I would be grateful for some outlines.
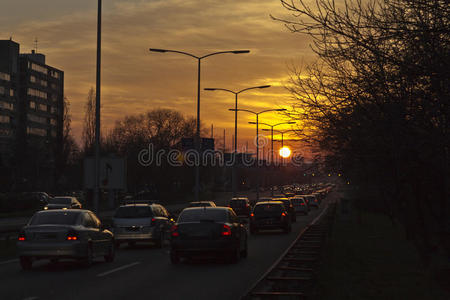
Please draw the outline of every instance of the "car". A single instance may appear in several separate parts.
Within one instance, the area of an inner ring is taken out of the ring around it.
[[[22,228],[18,235],[17,247],[19,259],[22,269],[26,270],[31,269],[34,261],[42,259],[49,259],[54,262],[60,259],[75,259],[83,262],[89,267],[92,263],[93,259],[100,256],[104,258],[106,262],[112,262],[115,256],[114,241],[114,236],[112,232],[104,228],[95,214],[88,210],[56,209],[54,210],[42,210],[35,213],[30,220],[27,225]]]
[[[228,206],[233,209],[237,216],[249,216],[251,212],[251,206],[248,198],[244,197],[235,197],[230,200],[230,201]]]
[[[266,201],[264,202],[258,202],[254,207],[250,217],[250,233],[254,234],[263,229],[282,229],[286,233],[290,232],[292,228],[291,225],[291,219],[288,214],[287,210],[284,205],[282,201]]]
[[[192,208],[185,208],[180,214],[177,221],[172,228],[171,233],[170,259],[173,264],[178,264],[182,258],[189,258],[201,255],[202,256],[214,255],[215,257],[224,258],[231,262],[236,262],[242,257],[247,257],[248,250],[247,235],[247,231],[244,226],[246,219],[239,219],[233,210],[228,207],[194,207]]]
[[[48,199],[48,203],[47,204],[44,208],[44,210],[57,209],[81,209],[82,207],[81,203],[77,200],[77,198],[69,196],[56,196]]]
[[[320,204],[318,199],[317,199],[316,195],[312,194],[308,195],[305,195],[303,196],[307,202],[309,207],[314,207],[318,208]]]
[[[304,198],[296,196],[290,199],[294,208],[296,214],[301,213],[302,213],[305,215],[307,215],[308,214],[310,209],[306,202]]]
[[[173,218],[166,209],[162,205],[153,203],[134,203],[119,206],[116,210],[112,218],[113,232],[115,236],[115,244],[117,248],[123,243],[127,243],[131,246],[135,245],[138,242],[152,242],[159,248],[163,246],[164,241],[168,239],[170,229],[174,222]]]
[[[212,201],[199,201],[195,202],[190,202],[188,206],[189,207],[205,207],[203,206],[210,207],[216,207],[216,204]]]
[[[276,199],[272,199],[272,201],[281,201],[284,205],[288,213],[288,215],[291,219],[291,222],[294,223],[296,222],[296,213],[292,203],[290,199],[288,198],[274,198]]]

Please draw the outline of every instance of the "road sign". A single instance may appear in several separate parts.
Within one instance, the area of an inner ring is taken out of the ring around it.
[[[100,159],[100,188],[105,189],[126,190],[126,160],[123,158],[109,157],[105,157]],[[84,189],[93,189],[95,186],[95,160],[92,156],[84,159]]]

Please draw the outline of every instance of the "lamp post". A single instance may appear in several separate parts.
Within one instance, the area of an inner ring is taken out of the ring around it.
[[[220,88],[206,88],[203,90],[212,91],[225,91],[231,93],[235,95],[235,124],[234,145],[233,164],[232,169],[232,193],[233,197],[236,197],[236,171],[235,167],[237,150],[237,115],[238,109],[237,105],[238,101],[238,95],[243,92],[254,89],[261,89],[270,87],[270,85],[264,85],[260,86],[257,86],[246,88],[236,92],[228,89]]]
[[[242,111],[251,113],[256,115],[256,142],[256,159],[257,167],[259,167],[259,125],[259,115],[263,113],[275,111],[284,111],[287,109],[272,109],[264,110],[259,112],[255,112],[250,110],[242,109],[228,109],[231,111]],[[256,197],[256,201],[259,201],[259,172],[257,172],[257,182]]]
[[[95,122],[95,160],[94,158],[95,170],[94,197],[93,210],[97,215],[99,211],[100,185],[100,121],[100,108],[101,110],[100,98],[101,76],[100,78],[101,70],[101,29],[102,1],[98,0],[98,4],[97,31],[97,51],[96,74],[96,99]]]
[[[284,147],[284,133],[290,132],[295,130],[289,129],[291,130],[277,130],[265,129],[261,129],[264,131],[272,131],[272,135],[273,137],[273,132],[277,132],[281,134],[281,147]]]
[[[168,53],[168,52],[181,54],[189,56],[195,59],[197,59],[198,63],[198,72],[197,95],[197,123],[195,143],[196,149],[198,152],[199,156],[201,151],[200,128],[200,80],[201,60],[214,55],[230,53],[233,54],[238,54],[249,53],[251,50],[238,50],[222,51],[211,53],[201,56],[197,56],[186,52],[173,50],[150,48],[149,51],[154,52],[164,53]],[[199,171],[199,163],[197,163],[195,169],[195,201],[199,201],[200,180]]]

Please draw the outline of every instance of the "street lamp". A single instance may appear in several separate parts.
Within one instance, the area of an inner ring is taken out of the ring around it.
[[[273,136],[274,127],[281,125],[288,124],[294,124],[296,123],[291,121],[289,122],[282,122],[275,124],[272,125],[267,123],[260,123],[262,124],[271,127],[271,164],[273,165],[274,160],[273,141],[274,143]],[[273,184],[271,184],[271,195],[272,197],[274,193],[273,188]],[[249,122],[250,124],[254,124],[254,122]]]
[[[289,130],[277,130],[265,129],[261,129],[264,131],[270,131],[274,132],[273,131],[277,132],[281,134],[281,147],[285,146],[284,145],[284,133],[290,132],[293,131],[295,132],[296,131],[291,129]]]
[[[228,89],[220,88],[206,88],[203,90],[210,91],[224,91],[235,94],[235,124],[234,145],[234,151],[232,171],[232,191],[233,197],[236,197],[236,173],[235,166],[237,150],[237,113],[238,109],[237,105],[238,101],[238,94],[239,94],[246,91],[254,89],[259,89],[268,88],[271,86],[269,85],[264,85],[260,86],[257,86],[246,88],[236,92]]]
[[[271,161],[273,165],[273,137],[274,127],[281,125],[288,124],[295,124],[295,122],[291,122],[293,121],[289,122],[283,122],[272,125],[271,125],[267,123],[259,123],[270,127],[271,127],[270,132],[271,130]],[[268,131],[269,131],[269,129],[263,129],[261,130]],[[251,124],[255,124],[255,122],[248,122]]]
[[[165,53],[169,52],[181,54],[189,56],[198,60],[198,73],[197,96],[197,123],[195,143],[198,154],[199,154],[201,150],[200,143],[200,80],[201,60],[214,55],[230,53],[233,54],[240,54],[249,53],[251,50],[240,50],[222,51],[211,53],[201,56],[197,56],[190,53],[175,50],[159,49],[153,48],[149,48],[149,51],[154,52]],[[199,164],[196,164],[195,171],[195,201],[199,201],[200,178],[199,177]]]
[[[256,115],[256,139],[257,137],[256,144],[256,158],[257,168],[259,165],[259,132],[258,128],[259,122],[259,115],[263,113],[275,111],[285,111],[286,109],[282,108],[284,109],[272,109],[264,110],[259,112],[255,112],[250,110],[242,109],[229,109],[229,111],[242,111],[251,113]],[[259,201],[259,172],[257,172],[257,181],[256,200]]]

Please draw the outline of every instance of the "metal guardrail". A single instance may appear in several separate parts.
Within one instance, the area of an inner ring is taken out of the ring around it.
[[[336,203],[330,203],[315,220],[303,229],[295,240],[281,256],[255,284],[242,296],[241,300],[258,299],[311,299],[316,292],[317,282],[317,271],[321,256],[323,246],[327,236],[331,231],[336,209]]]

